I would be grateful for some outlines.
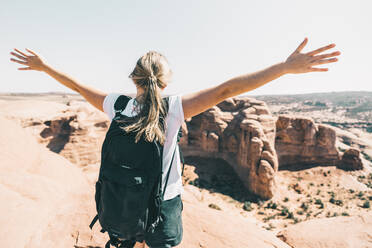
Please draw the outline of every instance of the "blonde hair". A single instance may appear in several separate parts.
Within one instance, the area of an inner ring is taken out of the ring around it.
[[[136,132],[135,142],[138,142],[141,137],[150,142],[157,141],[163,145],[165,140],[165,122],[166,110],[161,95],[160,89],[163,89],[167,86],[172,74],[167,59],[161,54],[155,51],[150,51],[139,58],[135,67],[131,74],[128,76],[132,79],[136,86],[142,88],[145,92],[136,100],[139,104],[140,110],[136,117],[136,121],[122,128],[127,132]]]

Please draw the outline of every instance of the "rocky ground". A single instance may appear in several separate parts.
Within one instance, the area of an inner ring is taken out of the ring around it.
[[[197,191],[200,200],[211,208],[226,212],[237,211],[243,216],[253,216],[262,223],[262,227],[277,232],[283,228],[311,219],[329,218],[339,216],[349,216],[371,212],[372,194],[371,186],[372,180],[372,172],[346,172],[333,166],[325,167],[316,167],[298,171],[288,171],[282,170],[278,172],[277,177],[278,192],[271,200],[263,201],[245,191],[238,178],[232,170],[226,171],[226,166],[218,166],[224,161],[205,161],[201,162],[199,157],[199,162],[191,162],[186,165],[185,174],[185,184],[196,186],[193,192]]]

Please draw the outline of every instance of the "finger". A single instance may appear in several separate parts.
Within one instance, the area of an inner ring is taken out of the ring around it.
[[[38,56],[35,52],[30,49],[26,48],[27,51],[36,56]]]
[[[314,56],[313,57],[315,60],[320,59],[328,58],[330,57],[337,56],[341,54],[339,51],[337,51],[332,53],[320,55]]]
[[[16,57],[20,59],[22,59],[26,61],[27,59],[24,57],[13,52],[10,53],[10,54],[15,56]]]
[[[308,52],[307,55],[311,55],[311,56],[319,53],[329,49],[335,47],[335,44],[333,43],[329,45],[328,45],[312,51]]]
[[[316,68],[310,67],[312,68],[308,68],[310,72],[319,72],[328,71],[328,68]]]
[[[9,60],[16,62],[20,64],[27,65],[27,63],[23,61],[17,60],[12,58]]]
[[[29,56],[25,54],[19,50],[15,48],[13,49],[25,57]]]
[[[18,68],[18,70],[32,70],[31,67],[24,67],[22,68]]]
[[[305,46],[306,45],[308,40],[307,37],[306,37],[303,42],[299,45],[295,51],[296,52],[301,52],[301,51]]]
[[[332,58],[330,59],[319,60],[312,62],[311,61],[311,65],[317,65],[329,63],[336,62],[339,60],[336,58]]]

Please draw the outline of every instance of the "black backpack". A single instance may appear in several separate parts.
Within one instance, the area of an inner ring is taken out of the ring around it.
[[[160,213],[161,207],[171,168],[170,167],[167,173],[164,189],[162,193],[162,179],[163,169],[162,162],[163,146],[156,142],[147,142],[142,136],[138,143],[135,143],[135,133],[128,133],[119,127],[126,125],[136,117],[128,117],[120,114],[125,108],[128,102],[131,98],[124,95],[119,96],[114,105],[115,115],[111,123],[102,146],[101,159],[101,164],[98,179],[95,185],[95,197],[97,214],[93,219],[89,226],[91,230],[98,219],[103,233],[107,231],[110,239],[106,243],[105,248],[109,248],[110,244],[116,247],[126,247],[131,248],[135,245],[136,241],[142,242],[144,240],[146,233],[152,233],[156,227],[162,220]],[[162,99],[167,111],[169,107],[169,98],[167,97]],[[180,149],[179,148],[181,160],[183,163],[182,176],[184,168],[184,160]],[[177,139],[178,142],[182,134],[182,129],[180,128]],[[174,150],[171,162],[172,165],[176,149]],[[165,122],[165,115],[160,119]]]

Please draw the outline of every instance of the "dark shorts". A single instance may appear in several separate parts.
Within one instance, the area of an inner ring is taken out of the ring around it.
[[[162,202],[161,215],[163,220],[155,229],[154,233],[147,233],[145,237],[146,244],[151,248],[170,248],[177,245],[181,243],[182,238],[183,234],[182,219],[182,215],[183,205],[180,194],[173,198]]]

